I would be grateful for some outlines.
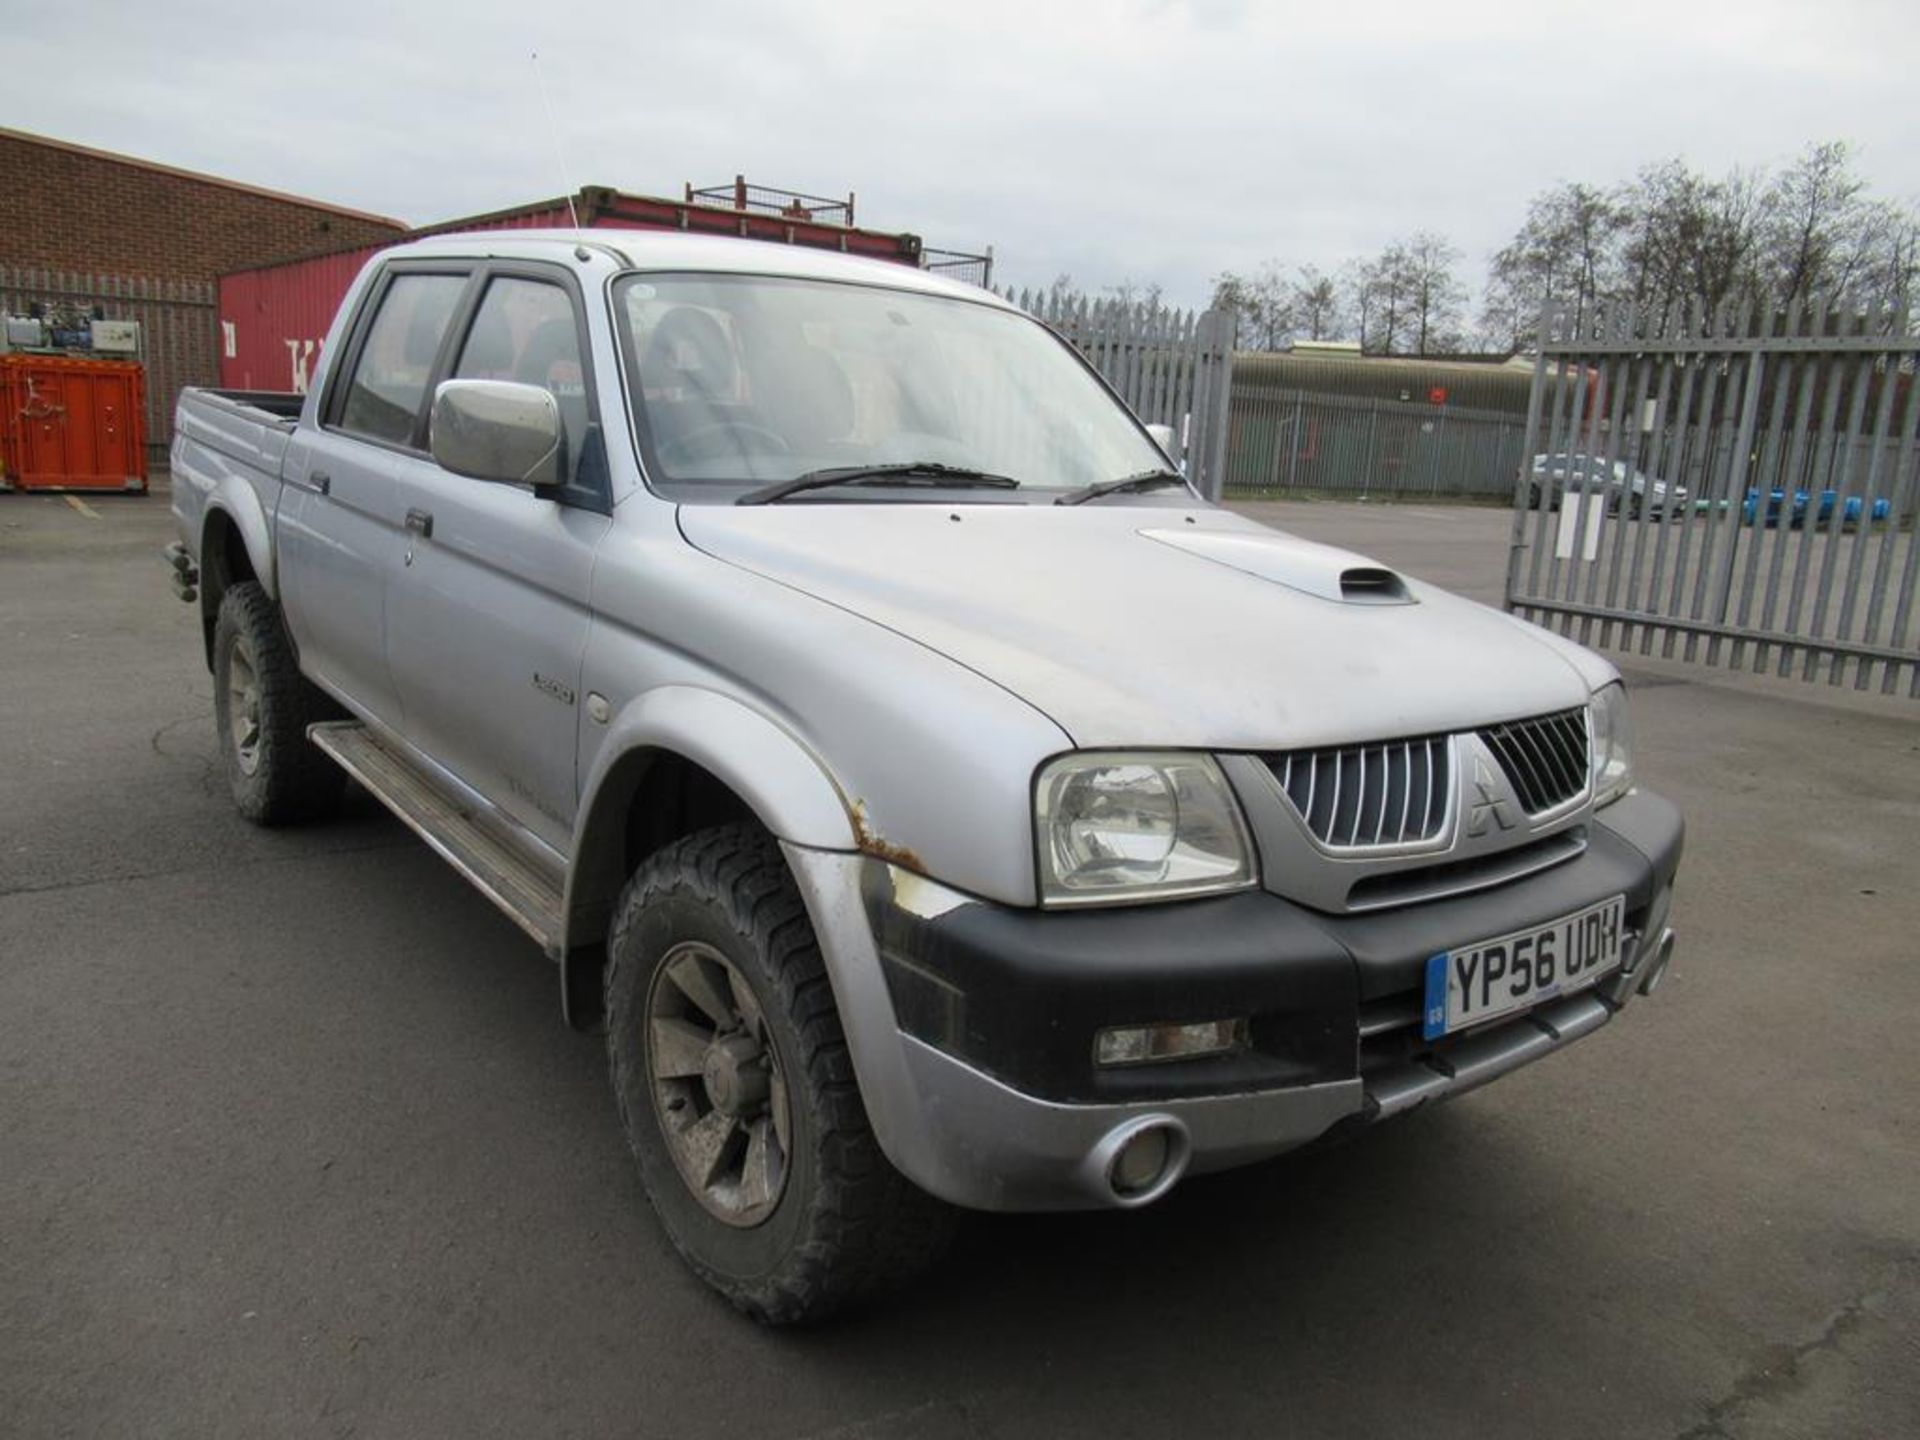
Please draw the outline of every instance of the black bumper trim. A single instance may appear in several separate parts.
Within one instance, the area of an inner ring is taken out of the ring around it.
[[[969,901],[928,919],[895,903],[888,865],[875,859],[866,865],[862,893],[901,1030],[1029,1095],[1070,1104],[1198,1097],[1351,1079],[1358,1075],[1360,1006],[1419,986],[1426,958],[1438,951],[1568,913],[1614,894],[1625,894],[1628,927],[1641,928],[1654,897],[1672,883],[1684,835],[1678,811],[1658,797],[1635,794],[1594,817],[1585,854],[1491,890],[1363,914],[1325,915],[1264,891],[1137,908],[1052,912]],[[1093,1065],[1094,1036],[1107,1026],[1242,1018],[1249,1019],[1247,1047],[1231,1055],[1105,1070]]]

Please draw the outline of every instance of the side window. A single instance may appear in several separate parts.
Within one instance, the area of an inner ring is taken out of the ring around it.
[[[339,423],[343,429],[370,438],[398,444],[410,442],[440,345],[468,280],[463,275],[399,274],[388,284],[349,381]]]
[[[504,380],[538,386],[551,392],[557,400],[566,435],[568,463],[577,472],[587,431],[589,412],[578,330],[569,292],[555,284],[514,277],[499,277],[489,283],[462,348],[454,378]]]

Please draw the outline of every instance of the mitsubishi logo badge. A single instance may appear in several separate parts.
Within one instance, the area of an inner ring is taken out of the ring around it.
[[[1486,833],[1490,822],[1497,823],[1501,830],[1512,829],[1516,822],[1511,801],[1499,791],[1496,777],[1483,757],[1475,757],[1475,770],[1473,783],[1477,798],[1470,808],[1467,831],[1470,837],[1477,837]]]

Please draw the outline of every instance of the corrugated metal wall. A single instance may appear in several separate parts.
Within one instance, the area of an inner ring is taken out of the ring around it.
[[[304,392],[339,302],[366,261],[382,247],[365,247],[263,269],[240,272],[220,278],[218,293],[220,344],[219,382],[224,388]]]

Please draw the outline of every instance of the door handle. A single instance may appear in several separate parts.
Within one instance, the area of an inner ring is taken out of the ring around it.
[[[433,517],[431,513],[417,508],[408,508],[405,519],[405,529],[423,538],[430,538],[433,530]]]
[[[323,496],[329,495],[331,482],[329,473],[320,471],[310,471],[307,478],[310,486],[319,494]]]

